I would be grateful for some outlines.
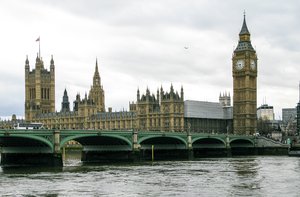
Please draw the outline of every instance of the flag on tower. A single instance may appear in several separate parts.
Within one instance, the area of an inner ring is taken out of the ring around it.
[[[40,46],[40,35],[36,40],[36,42],[39,42],[39,59],[41,57]]]

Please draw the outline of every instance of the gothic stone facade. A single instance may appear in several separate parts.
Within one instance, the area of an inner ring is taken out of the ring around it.
[[[50,71],[44,68],[44,64],[42,59],[38,56],[37,56],[34,70],[30,71],[30,67],[28,57],[26,58],[25,65],[25,120],[31,120],[39,114],[46,113],[51,113],[55,112],[55,69],[54,62],[52,56],[50,63]]]
[[[253,135],[256,131],[257,125],[256,109],[257,103],[257,59],[256,52],[252,46],[250,38],[250,34],[246,24],[245,15],[242,28],[239,34],[239,41],[237,46],[233,53],[232,62],[233,84],[233,125],[234,133],[239,134]]]
[[[144,130],[170,131],[184,131],[184,94],[182,86],[181,89],[180,96],[179,93],[174,91],[172,84],[169,92],[164,92],[162,86],[160,90],[161,91],[157,90],[156,98],[154,94],[151,95],[148,87],[145,95],[140,96],[139,89],[137,92],[137,100],[136,104],[132,103],[130,109],[136,112],[137,119],[136,124],[137,128]]]
[[[184,119],[183,89],[182,87],[180,95],[174,91],[172,84],[169,92],[164,92],[163,88],[157,93],[157,97],[150,95],[150,92],[147,88],[146,95],[139,96],[139,89],[138,92],[137,101],[130,104],[130,111],[113,112],[110,108],[108,112],[105,112],[105,102],[104,91],[98,69],[98,64],[96,59],[95,73],[94,71],[93,83],[88,95],[86,93],[83,99],[79,94],[76,95],[76,99],[73,103],[73,111],[70,110],[70,104],[67,92],[65,89],[60,112],[55,112],[54,109],[49,110],[45,107],[49,105],[44,102],[40,103],[38,108],[36,106],[39,100],[35,99],[39,96],[32,96],[31,92],[29,95],[31,100],[27,101],[27,96],[25,100],[25,107],[27,103],[32,104],[33,107],[29,108],[28,115],[26,117],[26,121],[31,122],[40,122],[44,124],[44,127],[51,129],[55,128],[64,129],[88,129],[111,130],[134,130],[132,129],[143,130],[172,131],[183,131]],[[47,81],[48,75],[42,75],[42,77],[38,77],[32,78],[29,86],[26,80],[26,91],[32,91],[33,87],[40,89],[40,86],[36,87],[35,84],[40,84],[39,80],[44,82],[42,88],[47,87],[55,82]],[[54,62],[52,58],[51,63],[51,70],[53,67],[53,77],[54,75]],[[29,67],[27,59],[25,68]],[[37,57],[37,64],[41,62]],[[55,103],[54,96],[53,98],[53,104]],[[32,109],[40,109],[34,111]]]
[[[184,106],[183,87],[179,94],[174,90],[172,84],[169,92],[165,92],[162,88],[158,90],[156,96],[147,89],[145,95],[140,96],[139,89],[137,93],[137,99],[135,103],[130,103],[130,111],[113,112],[110,110],[105,113],[105,100],[103,88],[98,70],[98,65],[97,60],[93,81],[89,94],[82,99],[77,94],[72,111],[70,109],[67,93],[65,90],[61,112],[55,112],[55,83],[54,62],[52,57],[50,64],[50,71],[44,68],[43,60],[38,56],[36,59],[36,68],[30,72],[29,62],[27,57],[25,64],[25,87],[26,91],[25,98],[25,117],[27,122],[42,122],[48,128],[75,129],[106,129],[129,130],[133,129],[142,130],[173,131],[181,131],[186,130],[184,122]],[[233,87],[233,132],[236,134],[255,134],[257,125],[256,111],[257,77],[257,59],[256,52],[252,46],[250,39],[250,34],[247,27],[245,17],[244,18],[243,25],[239,35],[239,40],[238,45],[233,54],[232,59]],[[222,105],[227,105],[231,102],[226,98],[220,98]]]

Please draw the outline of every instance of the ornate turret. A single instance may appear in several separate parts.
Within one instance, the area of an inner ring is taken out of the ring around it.
[[[137,102],[141,101],[140,100],[140,92],[138,87],[137,92]]]
[[[38,53],[36,59],[35,68],[36,70],[40,70],[42,66],[41,65],[41,60],[39,56],[38,57]]]
[[[181,100],[184,101],[184,93],[183,86],[181,86]]]
[[[88,100],[86,91],[85,94],[84,101],[87,101]]]
[[[93,78],[93,84],[89,92],[89,97],[88,95],[89,100],[91,100],[96,106],[98,112],[104,112],[105,110],[105,100],[103,87],[101,84],[101,80],[98,69],[98,62],[96,57],[96,59],[95,70]]]
[[[174,93],[174,89],[172,84],[171,82],[170,93],[172,96]]]
[[[50,66],[54,66],[53,54],[52,56],[51,54]]]
[[[39,62],[40,60],[39,54],[37,52],[36,62]]]
[[[78,93],[77,92],[76,99],[73,103],[73,111],[77,112],[78,111],[78,107],[80,102],[80,94]]]
[[[70,105],[69,100],[66,89],[65,88],[64,92],[62,104],[62,107],[61,112],[70,112]]]
[[[231,106],[231,102],[230,93],[229,94],[226,92],[222,94],[220,93],[219,99],[219,103],[224,107]]]
[[[163,97],[164,91],[162,86],[161,84],[160,93],[160,100],[162,100],[162,95]]]
[[[30,72],[30,67],[28,58],[28,54],[26,57],[25,64],[25,117],[26,119],[30,119],[31,115],[30,117],[30,102],[32,91],[30,88],[29,76]]]
[[[100,79],[101,81],[98,69],[98,64],[97,59],[96,57],[96,62],[94,75],[93,80],[93,86],[100,86],[101,85],[100,82],[101,84]]]
[[[55,67],[53,57],[53,55],[51,55],[50,66],[50,75],[51,79],[49,80],[51,80],[50,85],[50,95],[51,107],[51,111],[55,111]]]
[[[25,65],[28,66],[26,65],[30,66],[29,65],[28,55],[26,55]]]
[[[25,73],[28,74],[29,74],[30,68],[28,57],[28,55],[26,56],[25,65]]]
[[[158,100],[160,99],[159,88],[157,90],[157,97],[156,95],[157,103],[161,102]]]

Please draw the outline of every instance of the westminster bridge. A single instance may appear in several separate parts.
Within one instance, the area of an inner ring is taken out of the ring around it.
[[[192,159],[195,157],[218,156],[244,155],[255,154],[287,154],[288,149],[288,145],[279,143],[267,138],[256,136],[221,134],[178,132],[144,131],[129,131],[107,130],[0,130],[0,139],[1,165],[20,164],[41,164],[58,166],[63,165],[62,151],[69,141],[74,140],[82,145],[82,162],[94,161],[119,160],[149,160],[154,159],[179,158]]]

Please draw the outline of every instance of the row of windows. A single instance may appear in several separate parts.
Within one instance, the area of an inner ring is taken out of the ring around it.
[[[114,129],[118,129],[122,130],[126,129],[127,130],[135,128],[135,123],[132,121],[119,121],[101,122],[95,122],[97,123],[91,122],[86,122],[86,123],[82,121],[83,122],[71,123],[59,123],[51,122],[45,123],[45,127],[50,129],[51,128],[56,128],[58,127],[60,129],[98,129],[103,130],[108,129],[106,130]]]
[[[191,132],[195,132],[212,133],[223,133],[230,132],[232,127],[232,122],[225,120],[219,119],[221,120],[215,119],[202,119],[194,118],[190,118],[185,120],[185,128]]]
[[[30,99],[35,99],[36,97],[36,92],[35,88],[30,88],[29,91],[30,95]]]
[[[157,106],[153,106],[153,105],[148,106],[148,111],[149,113],[158,112],[163,112],[167,113],[171,111],[175,113],[177,112],[179,113],[183,111],[183,105],[179,104],[180,105],[173,105],[173,109],[172,110],[172,106],[164,105],[159,106],[161,107]],[[147,107],[140,107],[138,108],[140,113],[145,114],[147,109]]]
[[[48,88],[41,88],[41,99],[49,100],[50,98],[50,89]],[[30,99],[36,99],[36,89],[34,88],[30,88],[29,91],[29,95]]]
[[[167,128],[171,127],[178,128],[178,129],[184,126],[181,123],[181,119],[179,118],[174,118],[173,124],[171,121],[170,123],[170,119],[164,119],[162,122],[161,119],[148,119],[148,122],[147,119],[141,119],[140,121],[140,125],[141,129],[153,129],[163,127],[163,128]]]
[[[46,99],[49,100],[50,98],[50,89],[48,88],[41,88],[41,97],[42,99]]]

